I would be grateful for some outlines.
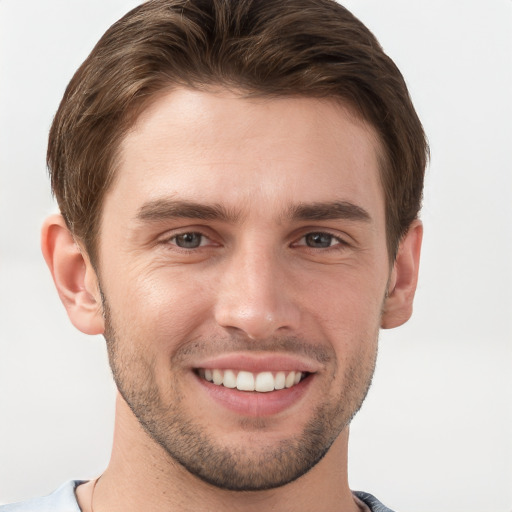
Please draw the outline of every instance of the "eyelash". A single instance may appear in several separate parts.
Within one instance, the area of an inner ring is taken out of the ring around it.
[[[170,244],[176,247],[177,249],[185,251],[194,251],[199,248],[204,247],[203,243],[205,239],[210,241],[210,238],[205,234],[199,231],[183,231],[185,232],[175,234],[171,237],[165,239],[164,242],[166,244]],[[179,246],[176,241],[179,237],[183,237],[187,235],[194,235],[200,237],[200,244],[196,247],[192,247],[188,248]]]
[[[343,246],[347,246],[349,244],[340,237],[326,231],[312,231],[304,234],[299,240],[300,241],[305,240],[305,243],[300,243],[300,245],[297,241],[294,245],[303,246],[309,249],[314,250],[321,250],[325,251],[330,250],[336,250]],[[307,244],[307,237],[317,236],[328,237],[330,238],[330,243],[337,242],[333,244],[326,247],[313,247]]]
[[[349,245],[345,240],[333,234],[326,231],[311,231],[302,235],[297,241],[289,245],[292,247],[303,247],[310,250],[315,251],[319,250],[324,252],[332,250],[339,250]],[[172,245],[180,251],[191,252],[206,246],[205,241],[211,241],[211,239],[205,234],[199,231],[194,231],[190,230],[175,234],[171,237],[166,238],[162,243]],[[335,240],[335,244],[324,247],[314,247],[307,244],[307,238],[313,236],[321,236],[330,238],[330,244]],[[181,247],[177,242],[177,238],[191,235],[200,237],[199,245],[195,247]],[[304,239],[304,243],[299,243],[303,241]]]

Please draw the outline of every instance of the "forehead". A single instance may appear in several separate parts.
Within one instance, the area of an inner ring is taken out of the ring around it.
[[[373,211],[376,216],[384,215],[383,198],[380,184],[379,167],[380,146],[375,130],[338,101],[299,97],[270,98],[248,98],[223,89],[206,92],[183,89],[176,89],[158,98],[141,115],[122,143],[116,181],[106,198],[104,215],[108,215],[109,205],[117,204],[115,214],[131,215],[145,203],[166,197],[223,204],[226,208],[249,212],[276,212],[294,203],[343,200],[349,200]]]

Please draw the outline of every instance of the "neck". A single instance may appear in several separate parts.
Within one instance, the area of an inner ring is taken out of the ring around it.
[[[222,490],[206,483],[191,474],[175,461],[147,435],[122,399],[117,398],[116,423],[112,456],[109,465],[96,486],[90,485],[77,494],[82,511],[90,510],[92,498],[94,511],[110,512],[165,511],[179,510],[184,512],[203,510],[206,502],[211,510],[227,510],[234,512],[241,510],[245,512],[268,510],[292,511],[297,512],[315,510],[331,511],[335,510],[352,511],[359,510],[349,489],[347,475],[348,429],[341,433],[324,458],[310,471],[292,483],[272,490],[244,492]]]

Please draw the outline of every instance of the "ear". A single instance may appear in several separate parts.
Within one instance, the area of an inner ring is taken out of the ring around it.
[[[381,325],[382,328],[392,328],[397,327],[408,321],[412,313],[413,301],[417,285],[423,228],[421,221],[415,220],[411,225],[407,233],[401,240],[388,285],[388,293],[384,303]]]
[[[46,219],[42,227],[41,244],[43,255],[52,275],[53,279],[61,300],[65,307],[72,324],[81,331],[87,334],[103,334],[104,326],[101,297],[96,274],[85,251],[81,251],[66,225],[62,215],[56,214]]]

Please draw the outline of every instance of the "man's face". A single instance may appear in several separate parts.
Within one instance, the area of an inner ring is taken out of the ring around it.
[[[190,472],[221,488],[255,490],[283,485],[309,470],[320,460],[360,406],[368,390],[373,373],[382,308],[390,272],[385,235],[384,201],[379,179],[377,139],[373,130],[335,102],[308,98],[245,99],[222,90],[209,93],[178,89],[157,100],[142,116],[123,142],[117,178],[104,202],[99,249],[99,268],[110,360],[119,390],[148,435]]]

